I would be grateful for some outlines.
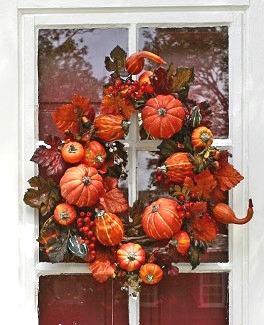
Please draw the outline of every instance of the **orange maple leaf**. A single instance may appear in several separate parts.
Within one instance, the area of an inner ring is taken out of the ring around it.
[[[239,182],[243,180],[244,178],[232,165],[227,162],[223,164],[222,164],[220,169],[216,171],[215,170],[214,175],[218,182],[221,190],[223,191],[227,191],[236,186]]]
[[[189,224],[191,236],[198,240],[209,242],[215,239],[217,235],[218,231],[217,225],[215,220],[211,218],[211,217],[208,213],[204,213],[202,217],[198,216],[192,218],[190,225]]]
[[[206,170],[196,175],[192,178],[186,177],[186,178],[183,185],[189,188],[192,192],[205,199],[209,199],[210,198],[210,194],[216,186],[217,182],[214,177],[208,169],[206,169]]]
[[[118,188],[114,188],[110,190],[106,192],[105,192],[104,196],[99,198],[100,203],[106,211],[113,213],[118,213],[122,212],[127,211],[129,206],[127,200],[122,192]]]
[[[134,113],[135,111],[133,104],[123,98],[119,96],[105,95],[102,100],[101,105],[101,114],[111,114],[116,115],[121,114],[127,120],[129,120]]]
[[[85,114],[92,121],[94,117],[94,111],[90,107],[90,99],[76,94],[73,97],[72,103],[62,105],[58,107],[56,111],[51,113],[54,122],[58,129],[59,130],[64,133],[68,130],[72,133],[75,134],[80,132],[81,121],[81,117]]]
[[[109,250],[105,251],[98,249],[97,251],[96,258],[93,262],[89,264],[89,267],[91,271],[93,276],[97,281],[102,283],[103,282],[107,281],[107,279],[113,276],[116,269],[116,267],[113,261],[113,255]]]
[[[207,203],[205,202],[194,202],[192,206],[190,206],[189,211],[190,212],[192,216],[200,215],[206,211],[207,209]]]

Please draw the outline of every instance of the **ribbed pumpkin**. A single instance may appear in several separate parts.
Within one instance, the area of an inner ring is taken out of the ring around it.
[[[65,173],[62,177],[60,181],[61,193],[62,197],[65,198],[68,203],[80,207],[89,206],[93,206],[97,201],[104,190],[102,178],[98,173],[97,169],[88,166],[84,164],[80,164],[78,165],[67,169]]]
[[[180,230],[182,223],[182,219],[179,217],[177,209],[178,204],[175,200],[167,198],[160,198],[145,208],[142,215],[142,223],[143,229],[147,236],[151,238],[158,239],[167,239],[172,237],[176,233]]]
[[[100,243],[106,246],[114,246],[121,242],[124,236],[124,226],[120,218],[115,214],[109,212],[105,212],[104,210],[95,209],[96,213],[95,220],[95,235]]]
[[[97,141],[93,141],[95,140],[88,142],[84,145],[84,155],[82,161],[82,162],[90,167],[99,168],[104,162],[106,158],[106,153],[105,149],[103,145]]]
[[[119,139],[123,139],[125,134],[129,127],[129,121],[126,121],[122,115],[102,114],[95,118],[94,124],[95,128],[95,135],[99,138],[105,141],[114,141]]]
[[[182,127],[185,116],[185,112],[182,106],[182,103],[172,95],[158,95],[155,97],[150,99],[146,102],[145,106],[142,110],[141,116],[144,128],[152,137],[162,139],[168,139],[174,134],[180,131]]]
[[[158,265],[154,263],[147,263],[143,265],[142,265],[139,272],[139,275],[141,279],[144,283],[151,284],[155,284],[161,281],[161,280],[163,276],[163,272],[162,268]]]
[[[164,173],[165,173],[168,179],[174,182],[178,183],[182,183],[185,179],[187,177],[192,177],[193,175],[193,166],[188,157],[187,153],[179,152],[173,154],[167,158],[162,166],[157,168],[160,170]]]

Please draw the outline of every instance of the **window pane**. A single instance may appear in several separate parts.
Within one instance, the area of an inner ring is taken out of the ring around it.
[[[171,325],[177,324],[186,325],[223,325],[228,324],[228,301],[227,296],[228,274],[224,273],[219,273],[215,274],[180,274],[173,278],[167,277],[163,278],[157,286],[143,285],[140,300],[140,325],[158,325],[162,324]]]
[[[229,133],[228,130],[229,126],[228,115],[228,27],[207,27],[185,28],[146,28],[139,29],[139,49],[153,52],[161,56],[168,64],[173,63],[175,68],[182,66],[187,67],[194,67],[195,77],[194,84],[190,87],[189,98],[199,103],[208,99],[213,113],[213,124],[211,128],[216,138],[227,138]]]
[[[128,324],[128,297],[127,292],[120,290],[120,285],[115,281],[108,281],[104,283],[99,283],[90,275],[69,275],[47,276],[41,276],[39,280],[39,324],[42,325],[78,325],[90,324],[93,325],[97,324],[104,325],[121,325]]]
[[[123,28],[107,29],[93,28],[95,29],[43,29],[39,31],[38,65],[39,83],[39,138],[42,140],[46,134],[60,135],[53,122],[50,113],[62,104],[71,102],[73,94],[78,94],[90,98],[94,107],[99,107],[100,96],[103,89],[103,85],[108,75],[103,63],[106,55],[110,53],[117,44],[118,38],[118,45],[128,52],[128,30]]]

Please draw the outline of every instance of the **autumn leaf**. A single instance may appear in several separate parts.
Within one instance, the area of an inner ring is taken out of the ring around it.
[[[97,249],[96,259],[88,265],[91,271],[93,276],[97,281],[101,283],[107,281],[108,279],[109,278],[113,276],[116,269],[116,267],[114,263],[114,260],[113,255],[110,250],[107,250]]]
[[[236,186],[239,182],[243,180],[244,178],[232,165],[227,162],[223,164],[222,164],[220,169],[215,172],[214,171],[214,175],[217,180],[222,191],[227,191]]]
[[[207,168],[206,170],[194,176],[193,179],[189,177],[186,177],[186,178],[183,185],[189,188],[190,188],[191,192],[195,193],[196,194],[200,197],[205,199],[209,199],[210,198],[210,194],[216,186],[217,182],[214,177]]]
[[[193,68],[180,67],[176,69],[176,73],[173,73],[173,66],[172,64],[169,68],[168,75],[170,76],[171,74],[173,81],[171,89],[171,92],[178,93],[184,91],[190,84],[194,79],[194,68],[192,67]]]
[[[104,196],[99,198],[100,203],[104,208],[107,211],[113,213],[120,213],[126,211],[128,208],[128,204],[127,200],[122,192],[118,188],[114,188],[105,193]]]
[[[53,238],[53,239],[58,237],[60,231],[60,227],[59,224],[55,221],[53,216],[46,220],[42,227],[41,226],[40,234],[37,240],[40,244],[45,245]]]
[[[191,221],[189,225],[188,226],[188,231],[194,239],[202,241],[209,242],[215,239],[217,235],[218,230],[217,225],[215,220],[211,218],[211,216],[207,213],[205,213],[201,216],[197,216],[191,219]]]
[[[61,262],[65,260],[65,255],[67,252],[68,247],[67,249],[68,238],[65,233],[65,235],[64,236],[60,236],[55,239],[51,242],[53,243],[51,245],[48,241],[48,244],[46,248],[46,252],[48,256],[51,263],[57,263]]]
[[[113,177],[109,176],[106,176],[105,178],[104,176],[103,183],[105,191],[110,191],[110,190],[118,187],[118,178]]]
[[[127,120],[129,120],[134,113],[135,111],[133,104],[127,101],[123,98],[119,96],[105,95],[102,100],[101,105],[101,114],[111,114],[116,115],[120,114]]]
[[[45,216],[52,212],[56,205],[61,199],[61,195],[56,183],[53,179],[49,178],[47,180],[40,176],[35,176],[28,180],[28,182],[32,188],[28,188],[24,196],[24,202],[28,205],[33,208],[38,208],[42,216]]]
[[[44,145],[40,145],[35,151],[33,155],[30,160],[36,163],[42,168],[46,169],[46,175],[49,176],[61,176],[65,171],[67,167],[67,166],[64,160],[62,159],[61,152],[58,148],[53,148],[55,147],[48,148]]]
[[[200,215],[206,211],[207,209],[207,202],[193,202],[193,206],[192,204],[189,208],[189,212],[190,212],[192,216]]]
[[[106,69],[110,72],[113,71],[115,76],[123,75],[127,75],[125,67],[125,63],[127,54],[126,53],[121,47],[117,45],[110,53],[110,57],[105,57],[105,65]]]
[[[74,95],[72,103],[64,104],[58,107],[56,111],[51,114],[54,122],[58,129],[59,130],[64,133],[67,131],[73,134],[79,134],[82,129],[82,117],[85,115],[93,121],[94,117],[94,111],[90,107],[90,99],[78,95]]]

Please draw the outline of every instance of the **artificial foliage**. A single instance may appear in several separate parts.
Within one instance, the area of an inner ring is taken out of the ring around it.
[[[89,98],[79,94],[73,94],[72,102],[61,105],[52,113],[53,120],[58,130],[64,134],[63,140],[51,134],[45,136],[44,143],[36,149],[31,159],[39,168],[39,175],[33,177],[28,181],[30,186],[24,196],[24,202],[31,207],[39,210],[40,228],[38,240],[41,251],[51,263],[68,262],[78,262],[87,263],[95,280],[102,282],[118,277],[123,277],[123,288],[131,287],[135,293],[139,292],[141,283],[155,284],[162,280],[163,275],[177,276],[178,270],[177,264],[180,260],[191,264],[192,270],[200,264],[200,257],[217,237],[219,223],[227,224],[231,223],[244,224],[252,218],[253,212],[252,200],[250,200],[246,218],[238,219],[227,203],[228,191],[242,181],[243,177],[229,161],[230,153],[213,146],[214,135],[210,129],[212,112],[208,101],[197,103],[188,99],[188,92],[195,77],[193,68],[175,68],[172,64],[167,65],[162,58],[150,52],[144,51],[128,56],[118,45],[105,60],[105,66],[110,76],[104,87],[99,114],[95,111]],[[159,158],[155,173],[152,173],[150,182],[163,188],[163,195],[148,203],[137,200],[130,206],[124,192],[119,188],[120,180],[128,175],[127,164],[128,158],[124,140],[129,132],[130,119],[135,113],[140,117],[140,134],[149,139],[161,139],[156,151]],[[153,71],[143,71],[145,59],[157,62],[157,68]]]

